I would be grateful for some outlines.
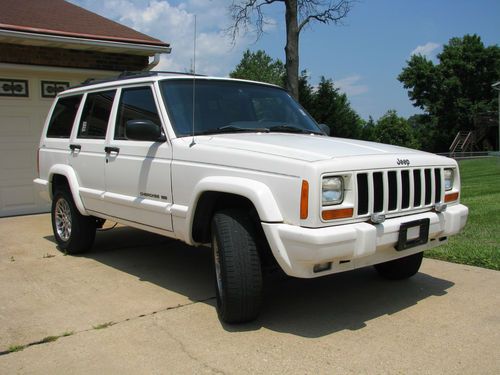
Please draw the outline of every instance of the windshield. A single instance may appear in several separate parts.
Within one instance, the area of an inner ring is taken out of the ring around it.
[[[269,86],[235,81],[227,81],[198,79],[195,83],[195,92],[194,135],[236,132],[283,132],[323,134],[315,122],[291,97],[286,91]],[[192,125],[193,115],[193,79],[177,79],[160,81],[162,94],[177,137],[188,136],[193,133]]]

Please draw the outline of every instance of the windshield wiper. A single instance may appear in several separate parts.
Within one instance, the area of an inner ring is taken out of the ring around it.
[[[231,125],[227,125],[218,128],[197,132],[195,133],[205,135],[209,134],[226,133],[249,132],[264,132],[266,133],[270,131],[268,128],[254,128],[240,127]]]
[[[269,131],[274,132],[287,132],[294,133],[311,134],[315,134],[322,135],[323,133],[311,130],[301,128],[289,125],[277,125],[269,128]]]
[[[219,132],[269,132],[269,129],[264,127],[265,128],[254,128],[240,127],[232,125],[228,125],[217,128],[218,133]]]

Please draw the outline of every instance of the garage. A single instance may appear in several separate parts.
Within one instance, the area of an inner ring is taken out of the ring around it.
[[[0,96],[0,217],[48,212],[49,204],[37,195],[32,180],[37,177],[37,149],[44,122],[54,97],[60,91],[91,78],[99,78],[115,76],[123,71],[151,70],[159,61],[160,54],[170,52],[170,45],[64,1],[43,2],[30,0],[0,0]]]
[[[49,208],[49,204],[38,196],[33,187],[33,179],[37,176],[36,153],[43,125],[53,99],[54,89],[78,84],[96,72],[75,71],[60,69],[25,68],[12,66],[8,67],[4,65],[0,70],[0,216],[6,216],[47,212]],[[106,72],[99,72],[99,75],[106,75]]]

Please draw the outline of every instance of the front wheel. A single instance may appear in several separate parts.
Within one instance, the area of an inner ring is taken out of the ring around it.
[[[396,259],[388,262],[377,264],[374,267],[382,277],[393,280],[397,280],[406,279],[416,274],[420,268],[423,256],[423,252],[421,252],[402,258]]]
[[[263,286],[261,264],[255,238],[255,229],[254,224],[247,214],[240,210],[228,209],[217,212],[212,219],[212,246],[215,274],[215,280],[217,303],[217,311],[221,320],[227,323],[240,323],[253,320],[259,315]]]
[[[82,215],[77,209],[70,192],[66,190],[58,190],[54,195],[52,203],[51,217],[53,230],[56,241],[60,248],[62,250],[69,254],[76,254],[81,253],[91,248],[95,239],[96,229],[96,222],[94,217]]]

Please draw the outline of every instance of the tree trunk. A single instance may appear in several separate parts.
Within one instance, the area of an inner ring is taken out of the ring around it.
[[[286,33],[287,39],[285,48],[286,62],[286,89],[297,101],[299,98],[299,87],[298,83],[299,67],[299,37],[297,0],[286,0],[285,3],[286,10],[285,14],[286,22]]]

